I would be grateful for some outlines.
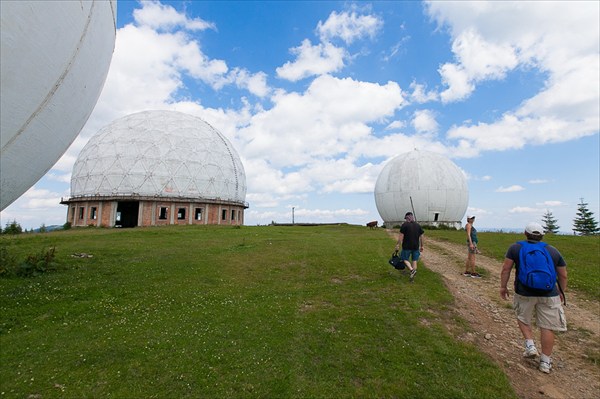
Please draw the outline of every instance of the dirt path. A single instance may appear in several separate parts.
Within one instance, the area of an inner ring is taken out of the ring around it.
[[[591,399],[600,398],[600,367],[591,360],[600,358],[600,304],[581,300],[572,292],[567,291],[567,301],[568,305],[565,309],[569,331],[558,335],[555,344],[553,356],[553,370],[550,376],[537,371],[538,360],[522,359],[523,341],[512,308],[512,300],[504,301],[499,297],[499,287],[501,263],[482,254],[476,256],[477,267],[484,277],[479,279],[462,276],[466,254],[466,247],[433,239],[429,236],[421,258],[425,267],[442,275],[448,288],[455,298],[455,311],[471,326],[471,331],[467,332],[451,329],[458,339],[471,342],[496,361],[510,379],[515,390],[520,398],[535,399],[539,398],[548,399]],[[397,240],[397,233],[388,229],[388,234]],[[539,330],[535,329],[536,342],[539,348]],[[510,293],[514,275],[513,271],[509,285]]]

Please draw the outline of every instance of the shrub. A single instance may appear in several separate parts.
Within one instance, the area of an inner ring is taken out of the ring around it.
[[[23,277],[32,277],[37,276],[50,270],[54,270],[56,265],[54,261],[55,255],[55,246],[47,250],[42,249],[39,253],[28,255],[25,261],[20,264],[16,270],[16,275]]]
[[[16,257],[10,250],[9,252],[8,246],[3,243],[0,246],[0,277],[8,276],[13,273],[16,269],[17,263]]]

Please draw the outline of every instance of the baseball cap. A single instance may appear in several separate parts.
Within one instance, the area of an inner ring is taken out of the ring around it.
[[[525,230],[527,233],[532,234],[542,235],[544,234],[544,230],[542,226],[538,223],[534,222],[530,222],[526,227]]]
[[[467,216],[467,219],[473,219],[476,217],[473,215],[469,215],[471,216]]]

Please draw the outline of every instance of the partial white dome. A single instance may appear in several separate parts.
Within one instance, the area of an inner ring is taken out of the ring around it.
[[[443,156],[429,152],[416,150],[411,152],[399,155],[387,163],[378,177],[375,187],[375,199],[378,212],[387,225],[402,224],[406,213],[414,210],[417,221],[425,223],[452,225],[458,227],[466,211],[468,203],[468,190],[465,176],[455,164]]]
[[[116,1],[95,0],[91,1],[0,1],[1,39],[1,84],[0,109],[1,119],[0,142],[0,210],[4,209],[31,187],[56,163],[79,133],[92,111],[102,90],[109,68],[115,43],[116,27]]]
[[[121,118],[100,130],[83,148],[74,166],[71,181],[71,198],[91,196],[138,196],[211,199],[244,203],[246,192],[246,180],[243,165],[232,145],[222,134],[200,118],[174,111],[145,111]]]

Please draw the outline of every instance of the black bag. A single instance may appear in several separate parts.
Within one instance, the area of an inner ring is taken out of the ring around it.
[[[388,262],[391,265],[396,269],[398,270],[402,270],[406,268],[406,264],[401,259],[398,253],[398,251],[395,251],[392,255]]]

